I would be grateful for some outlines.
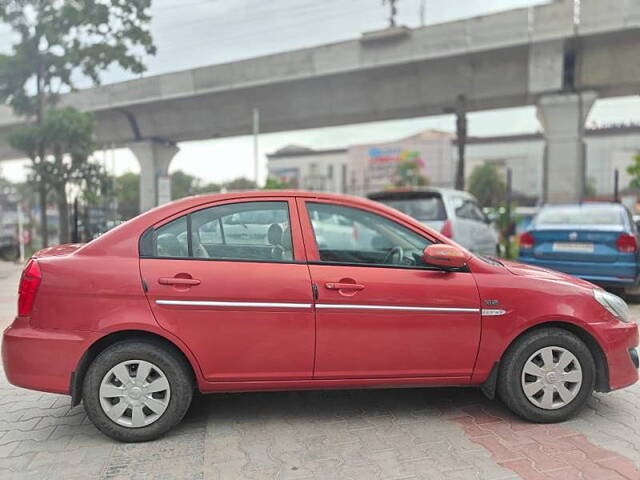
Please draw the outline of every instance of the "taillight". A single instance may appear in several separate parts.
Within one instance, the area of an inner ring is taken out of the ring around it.
[[[523,250],[532,249],[535,245],[535,240],[533,235],[529,232],[525,232],[520,235],[519,242],[520,249],[525,249]]]
[[[450,220],[447,220],[444,224],[441,230],[441,234],[448,238],[453,238],[453,233],[452,224]]]
[[[18,306],[18,314],[22,316],[30,314],[37,291],[42,279],[42,275],[38,263],[34,260],[30,260],[24,270],[21,277],[18,293],[19,293]]]
[[[622,253],[633,253],[637,252],[638,248],[638,244],[636,236],[626,233],[622,233],[624,234],[620,234],[616,242],[617,250]]]

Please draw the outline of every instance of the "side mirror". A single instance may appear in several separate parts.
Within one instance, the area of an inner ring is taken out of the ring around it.
[[[464,251],[454,246],[445,244],[434,244],[426,247],[423,253],[423,261],[428,264],[434,265],[447,268],[461,268],[465,266],[470,256]]]

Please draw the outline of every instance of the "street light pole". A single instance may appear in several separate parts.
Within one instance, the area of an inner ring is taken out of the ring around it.
[[[258,108],[254,108],[253,113],[253,122],[254,156],[254,167],[255,181],[256,187],[258,187],[259,181],[259,144],[260,122],[260,113]]]
[[[454,188],[458,190],[465,190],[465,155],[468,129],[466,100],[463,95],[459,95],[455,111],[456,119],[456,131],[458,151],[458,162],[456,171],[455,184]]]
[[[22,207],[20,202],[18,202],[17,205],[18,234],[20,263],[24,263],[25,259],[24,233],[23,224],[23,218]]]

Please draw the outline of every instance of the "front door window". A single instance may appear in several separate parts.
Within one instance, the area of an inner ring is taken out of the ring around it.
[[[370,265],[419,266],[426,266],[422,260],[422,254],[425,247],[431,244],[429,240],[384,217],[359,209],[324,203],[308,203],[307,207],[314,233],[321,262]]]

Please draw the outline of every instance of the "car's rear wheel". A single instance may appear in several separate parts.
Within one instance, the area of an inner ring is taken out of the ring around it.
[[[502,359],[498,385],[498,392],[501,399],[514,413],[528,420],[543,423],[559,422],[572,417],[584,406],[594,389],[596,377],[596,367],[590,350],[580,338],[570,332],[556,328],[546,328],[531,332],[518,339],[508,350]]]
[[[97,428],[110,437],[120,441],[131,442],[148,441],[159,437],[181,421],[190,406],[193,393],[193,384],[188,365],[176,352],[159,344],[132,340],[117,343],[107,348],[91,363],[84,379],[83,388],[83,401],[88,415]]]

